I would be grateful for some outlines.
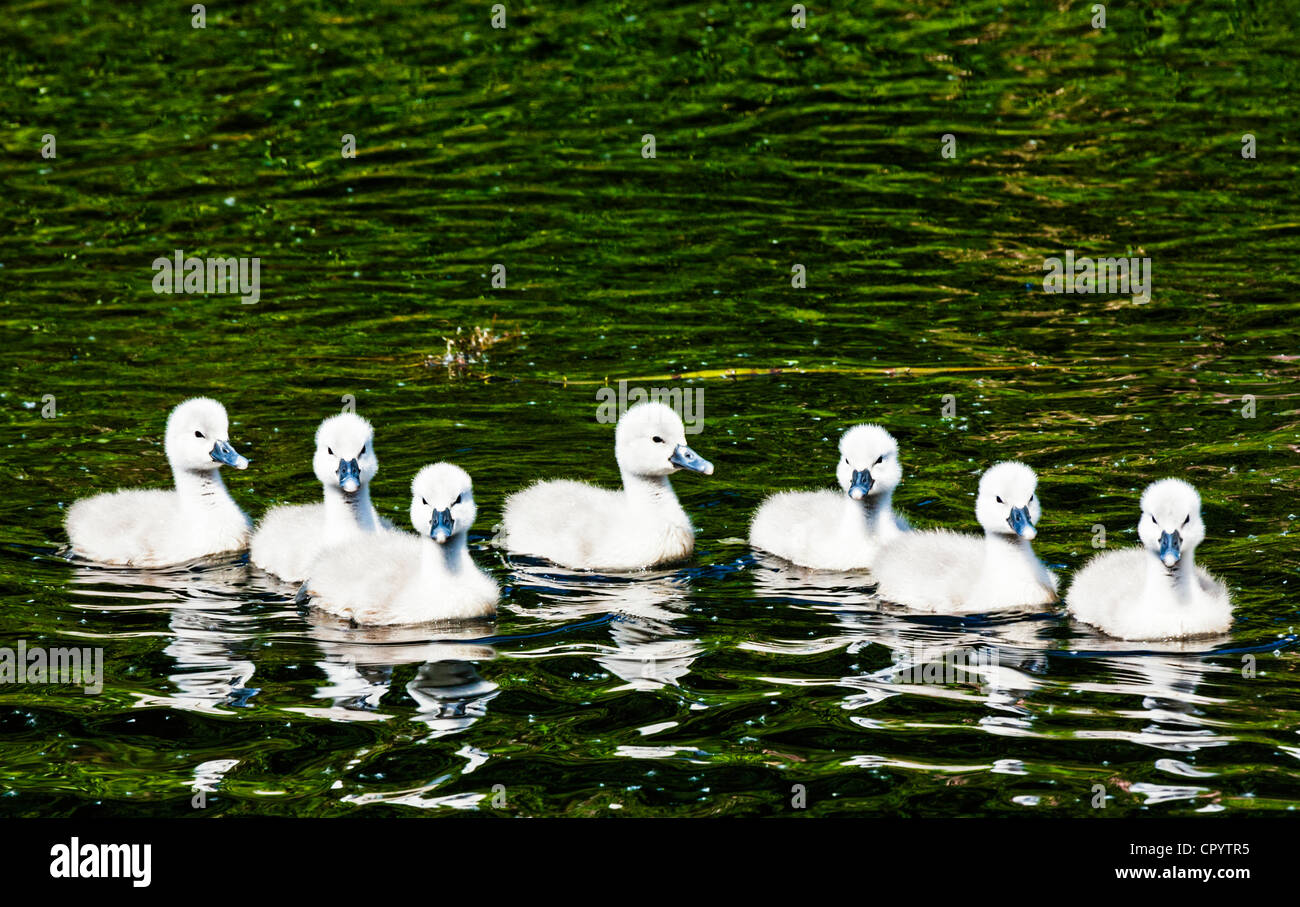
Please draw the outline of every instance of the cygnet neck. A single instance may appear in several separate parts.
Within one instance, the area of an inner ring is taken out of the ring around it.
[[[895,519],[892,510],[892,499],[893,489],[884,489],[875,494],[869,494],[858,500],[845,496],[853,508],[853,512],[859,513],[873,533],[894,525]]]
[[[324,483],[325,530],[329,534],[345,533],[357,527],[368,532],[377,528],[377,516],[370,499],[368,484],[362,484],[356,492],[346,492],[336,483]]]
[[[427,536],[423,540],[421,558],[421,575],[426,582],[444,581],[455,577],[460,573],[468,559],[467,535],[461,532],[452,535],[445,543],[439,543]]]
[[[173,467],[174,484],[182,506],[187,509],[199,510],[217,508],[233,503],[220,474],[220,470],[214,464],[213,468],[190,470]]]
[[[986,551],[991,555],[1005,545],[1010,545],[1017,551],[1027,558],[1037,560],[1033,548],[1032,541],[1014,532],[993,531],[985,529]]]
[[[1171,591],[1180,598],[1190,594],[1194,587],[1195,575],[1194,552],[1190,550],[1183,553],[1173,567],[1166,567],[1155,551],[1148,550],[1147,584],[1149,588]]]
[[[641,506],[679,511],[681,508],[670,483],[668,476],[650,476],[637,474],[622,469],[622,476],[624,491],[629,501]]]

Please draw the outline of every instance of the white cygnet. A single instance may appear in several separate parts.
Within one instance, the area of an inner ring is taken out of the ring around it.
[[[288,581],[299,582],[306,578],[309,566],[323,548],[341,543],[359,533],[372,532],[381,527],[381,520],[370,500],[369,485],[378,471],[371,424],[355,413],[342,413],[324,420],[316,432],[313,471],[325,490],[321,504],[276,506],[264,515],[250,541],[250,558],[254,564]]]
[[[467,535],[476,515],[471,479],[464,470],[450,463],[437,463],[424,467],[413,479],[410,519],[418,535],[386,529],[356,536],[350,541],[324,549],[311,567],[302,592],[317,609],[362,626],[386,626],[491,617],[495,613],[500,591],[491,577],[475,566],[467,546]]]
[[[710,475],[714,467],[688,447],[683,422],[671,408],[659,402],[644,402],[631,407],[617,423],[614,452],[623,478],[623,490],[609,490],[578,481],[562,480],[540,482],[507,498],[498,543],[512,552],[539,557],[567,567],[590,570],[633,571],[686,559],[694,550],[694,528],[672,490],[668,476],[680,469]]]
[[[896,440],[883,428],[871,423],[850,428],[840,439],[837,478],[843,491],[781,492],[768,498],[755,513],[750,530],[750,544],[801,566],[838,571],[870,568],[882,545],[908,529],[907,523],[892,512],[892,494],[903,477]]]
[[[146,567],[173,565],[206,556],[243,549],[247,543],[250,521],[230,496],[220,476],[220,466],[229,465],[242,470],[249,464],[229,443],[227,412],[219,402],[208,398],[192,398],[176,406],[168,417],[164,449],[174,477],[174,490],[120,490],[79,500],[69,508],[65,523],[73,554],[102,563]]]
[[[1095,626],[1108,635],[1127,640],[1173,639],[1226,633],[1232,622],[1232,605],[1227,586],[1194,563],[1194,550],[1205,536],[1199,495],[1191,485],[1179,479],[1165,479],[1147,486],[1141,498],[1141,514],[1138,529],[1141,546],[1098,554],[1075,575],[1066,597],[1067,609],[1076,619]]]
[[[877,557],[873,571],[879,581],[877,592],[880,597],[917,610],[944,613],[977,613],[1000,609],[1047,605],[1057,600],[1057,578],[1034,554],[1031,543],[1041,514],[1034,471],[1020,462],[1000,462],[986,471],[980,480],[975,515],[985,531],[984,538],[940,529],[907,533],[886,545]]]

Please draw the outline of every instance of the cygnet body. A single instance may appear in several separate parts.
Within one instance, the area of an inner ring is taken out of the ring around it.
[[[909,526],[892,511],[892,494],[903,477],[895,438],[878,425],[866,424],[850,428],[840,439],[837,478],[842,491],[782,492],[769,497],[756,511],[750,527],[750,544],[801,566],[830,571],[870,569],[883,544],[900,536]]]
[[[299,582],[306,578],[309,567],[322,549],[342,543],[359,534],[378,530],[382,522],[370,500],[369,486],[378,469],[371,424],[356,413],[342,413],[323,420],[316,433],[313,471],[325,490],[322,503],[306,505],[283,505],[272,508],[264,515],[250,541],[250,558],[254,564],[288,581]]]
[[[126,489],[82,499],[70,506],[65,523],[73,554],[102,563],[143,567],[166,566],[246,547],[251,522],[229,495],[219,471],[224,464],[243,470],[249,462],[229,444],[228,418],[223,405],[209,398],[192,398],[175,407],[167,420],[165,451],[174,476],[174,489]]]
[[[324,549],[311,567],[303,591],[315,608],[361,626],[386,626],[491,617],[500,594],[496,583],[473,563],[466,537],[476,515],[471,479],[465,471],[447,462],[424,467],[413,480],[410,518],[418,536],[386,529],[357,536],[348,542]]]
[[[985,531],[984,538],[940,529],[907,533],[882,548],[872,569],[879,582],[878,596],[916,610],[940,613],[979,613],[1001,609],[1048,605],[1057,600],[1057,578],[1035,555],[1031,545],[1041,513],[1034,471],[1020,462],[1001,462],[988,469],[980,480],[975,515]]]
[[[710,476],[714,468],[687,445],[683,422],[671,408],[658,402],[644,402],[630,408],[618,422],[614,447],[623,480],[622,490],[609,490],[578,481],[561,480],[540,482],[509,497],[505,503],[499,544],[513,552],[539,557],[567,567],[590,570],[633,571],[686,559],[694,549],[694,527],[674,494],[668,477],[680,468]]]
[[[1074,617],[1120,639],[1135,640],[1173,639],[1226,633],[1232,623],[1232,605],[1227,586],[1194,563],[1194,551],[1205,536],[1199,495],[1191,485],[1178,479],[1165,479],[1147,486],[1141,498],[1141,513],[1138,529],[1142,546],[1097,554],[1075,576],[1066,596],[1067,609]]]

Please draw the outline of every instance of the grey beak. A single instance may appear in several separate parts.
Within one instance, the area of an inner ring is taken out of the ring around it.
[[[851,483],[848,492],[850,497],[856,500],[863,500],[869,493],[874,484],[874,480],[869,470],[855,470],[852,474]]]
[[[210,453],[212,460],[241,470],[247,468],[249,461],[238,453],[227,441],[216,441]]]
[[[711,475],[715,469],[712,464],[698,455],[688,446],[684,444],[678,444],[670,458],[670,462],[682,468],[705,475]]]
[[[452,517],[450,508],[443,510],[434,510],[430,533],[430,537],[440,544],[445,543],[450,537],[454,528],[454,521]]]
[[[350,460],[340,460],[338,469],[339,483],[342,490],[347,493],[354,493],[359,489],[360,485],[358,460],[354,458]]]
[[[1173,533],[1162,532],[1160,539],[1159,557],[1166,567],[1173,567],[1181,558],[1181,534],[1176,529]]]
[[[1036,538],[1036,530],[1030,518],[1027,505],[1026,507],[1012,508],[1007,520],[1010,527],[1018,536],[1028,539]]]

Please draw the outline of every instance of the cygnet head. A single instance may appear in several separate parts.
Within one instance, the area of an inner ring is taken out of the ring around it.
[[[410,512],[411,521],[416,531],[440,544],[446,544],[450,539],[465,536],[477,515],[470,476],[462,469],[450,463],[441,462],[426,466],[419,471],[412,482],[412,502]]]
[[[379,469],[374,449],[372,428],[369,422],[355,413],[342,413],[326,419],[320,424],[315,438],[316,448],[313,460],[313,472],[327,489],[338,489],[347,494],[355,493],[373,479]]]
[[[1200,498],[1193,486],[1179,479],[1164,479],[1148,485],[1141,498],[1141,515],[1139,525],[1139,536],[1146,549],[1154,553],[1166,567],[1173,568],[1184,555],[1189,555],[1204,538],[1205,530],[1200,511],[1201,505]]]
[[[622,472],[634,475],[655,477],[668,475],[681,468],[707,475],[713,474],[713,465],[694,452],[687,444],[683,421],[669,406],[656,402],[644,402],[631,407],[619,420],[616,431],[616,458]]]
[[[168,419],[165,440],[166,455],[174,470],[193,472],[217,470],[224,464],[240,469],[248,468],[248,460],[236,452],[229,442],[228,419],[224,407],[218,402],[209,398],[200,397],[186,400],[174,408]]]
[[[892,492],[901,481],[902,474],[896,441],[886,430],[875,424],[862,424],[849,429],[842,437],[839,447],[841,458],[837,467],[837,476],[840,485],[851,498],[858,500]]]
[[[1036,494],[1036,475],[1032,469],[1020,462],[1007,461],[996,464],[984,473],[980,481],[976,504],[976,516],[986,533],[1016,536],[1028,540],[1034,539],[1037,533],[1036,528],[1041,515],[1041,506]]]

